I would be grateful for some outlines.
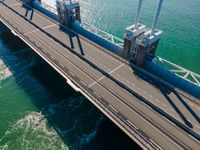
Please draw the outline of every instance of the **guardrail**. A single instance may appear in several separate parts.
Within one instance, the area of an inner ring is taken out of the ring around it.
[[[197,74],[189,70],[175,64],[167,60],[166,60],[163,58],[157,56],[156,59],[155,63],[156,63],[161,65],[170,71],[181,77],[186,80],[191,82],[199,86],[200,86],[200,75]]]
[[[87,30],[105,39],[118,46],[122,48],[123,46],[124,42],[123,40],[112,35],[100,29],[88,24],[84,23],[82,23],[82,27]]]
[[[197,85],[198,86],[200,86],[200,75],[197,74],[191,71],[186,69],[160,57],[157,57],[155,63],[161,65],[170,71],[174,73],[178,76],[179,76],[184,79]],[[103,38],[120,47],[123,48],[124,41],[123,40],[108,33],[100,29],[88,24],[84,23],[82,23],[82,27],[87,30]],[[46,3],[42,2],[41,1],[41,5],[48,10],[56,14],[57,14],[57,12],[56,8],[53,7]]]
[[[42,2],[41,0],[40,4],[41,2],[41,6],[42,6],[48,10],[56,14],[57,14],[57,11],[55,7],[57,6],[54,7],[52,6],[50,6],[50,4],[46,3],[50,1],[48,1]],[[52,4],[52,1],[51,2]]]

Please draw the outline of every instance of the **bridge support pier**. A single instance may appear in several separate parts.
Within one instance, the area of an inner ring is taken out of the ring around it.
[[[154,58],[162,31],[156,29],[156,25],[157,25],[163,1],[164,0],[160,0],[158,6],[153,22],[152,27],[150,30],[146,29],[146,26],[137,22],[139,22],[140,13],[143,0],[139,0],[137,12],[136,16],[136,20],[134,25],[127,28],[125,32],[124,46],[122,54],[122,57],[129,60],[130,62],[135,64],[139,66],[142,66],[145,60],[150,60],[150,61]]]
[[[57,9],[59,20],[60,23],[68,27],[70,27],[70,23],[73,22],[77,21],[81,22],[80,9],[80,7],[79,2],[78,2],[75,0],[71,1],[73,0],[68,1],[70,0],[57,0],[56,3]]]

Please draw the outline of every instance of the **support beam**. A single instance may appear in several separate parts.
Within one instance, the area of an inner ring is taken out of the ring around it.
[[[138,28],[138,25],[140,16],[141,8],[143,0],[139,0],[138,3],[138,8],[136,14],[135,24],[135,28]]]
[[[156,13],[154,17],[154,18],[151,30],[151,35],[153,35],[155,31],[155,29],[157,25],[159,18],[162,6],[163,0],[159,0],[159,2]]]

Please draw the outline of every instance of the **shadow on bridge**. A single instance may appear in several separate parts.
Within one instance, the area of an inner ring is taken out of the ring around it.
[[[187,127],[192,128],[193,128],[193,126],[191,122],[189,120],[178,107],[175,103],[173,99],[171,99],[169,95],[172,94],[176,97],[176,101],[177,99],[186,109],[196,120],[199,124],[200,123],[200,119],[199,117],[192,109],[183,99],[177,91],[168,85],[165,84],[160,81],[149,74],[144,72],[140,70],[136,67],[132,66],[133,72],[136,75],[140,78],[144,80],[154,86],[159,89],[163,96],[172,107],[175,111],[180,117],[183,121]],[[165,114],[167,116],[168,114],[166,113],[162,113]],[[156,110],[159,111],[161,110]]]
[[[74,32],[66,27],[64,24],[60,24],[60,30],[64,32],[65,34],[66,32],[66,39],[67,37],[69,38],[71,47],[69,48],[73,49],[75,48],[74,43],[75,40],[73,39],[76,38],[77,40],[77,44],[78,44],[81,55],[85,55],[84,52],[81,42],[79,35]],[[30,19],[28,20],[32,20],[34,15],[34,11],[36,11],[31,7],[29,6],[24,4],[24,5],[21,6],[26,10],[24,17]],[[28,15],[30,11],[30,18],[28,18]],[[55,41],[55,38],[51,36],[51,39],[52,37]],[[38,28],[42,30],[39,26]],[[57,41],[58,43],[61,41]],[[63,45],[63,43],[60,44]]]
[[[28,19],[32,20],[33,19],[34,9],[26,6],[22,6],[26,9],[25,17],[28,17],[29,11],[30,13],[30,18]]]
[[[69,37],[70,41],[71,47],[73,50],[75,48],[74,43],[74,38],[76,38],[78,43],[79,48],[81,53],[81,55],[85,55],[83,50],[79,35],[75,33],[74,33],[63,25],[60,25],[60,30],[64,32],[64,34],[65,32],[68,37]]]

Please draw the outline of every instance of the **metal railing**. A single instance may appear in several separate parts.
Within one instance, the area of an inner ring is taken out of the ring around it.
[[[56,14],[57,14],[57,10],[54,6],[50,6],[50,4],[46,3],[49,1],[45,2],[47,1],[43,2],[41,0],[41,6],[42,6],[48,10]],[[51,2],[52,2],[52,1],[51,0]]]
[[[186,80],[191,82],[199,86],[200,86],[200,75],[197,74],[189,70],[175,64],[169,61],[164,59],[165,58],[157,57],[156,58],[156,63],[161,65],[170,71],[181,77]]]
[[[197,85],[198,86],[200,86],[200,75],[197,74],[191,71],[186,69],[160,57],[157,57],[156,62],[157,64],[161,65],[170,71],[174,73],[178,76],[179,76],[184,79]],[[123,40],[108,33],[100,29],[88,24],[84,23],[82,23],[82,27],[87,30],[105,39],[118,46],[123,48],[124,41]],[[48,4],[43,2],[41,3],[43,7],[52,12],[57,14],[57,12],[56,8],[53,7],[48,5]]]
[[[88,24],[84,23],[82,23],[82,27],[87,30],[103,38],[104,39],[105,39],[118,46],[122,48],[124,43],[123,43],[124,41],[123,40],[112,35],[100,29]]]

